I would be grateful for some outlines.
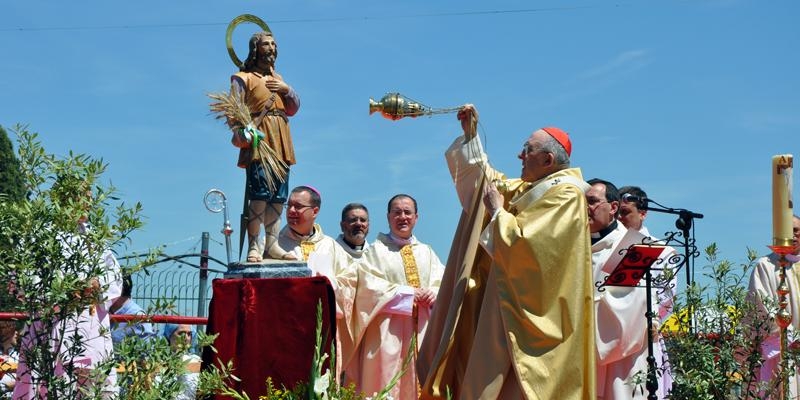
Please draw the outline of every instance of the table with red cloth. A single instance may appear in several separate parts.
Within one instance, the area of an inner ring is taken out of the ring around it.
[[[317,305],[322,304],[322,327],[324,351],[329,351],[335,332],[335,300],[333,288],[326,277],[304,278],[267,278],[217,279],[213,281],[213,294],[210,305],[207,334],[219,334],[214,344],[218,354],[207,348],[203,352],[204,369],[216,358],[224,364],[232,360],[234,368],[233,374],[241,380],[230,382],[232,388],[248,394],[252,400],[266,393],[266,379],[271,376],[274,387],[291,389],[299,382],[308,382],[311,370],[316,340]],[[228,398],[217,395],[217,399]]]

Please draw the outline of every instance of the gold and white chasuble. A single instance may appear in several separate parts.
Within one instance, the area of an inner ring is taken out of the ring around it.
[[[595,395],[595,358],[592,295],[593,289],[587,207],[584,192],[588,186],[583,180],[579,169],[573,168],[556,172],[537,182],[527,183],[517,179],[507,179],[489,166],[478,138],[466,142],[459,136],[445,154],[464,211],[454,239],[437,305],[418,359],[424,399],[444,399],[448,390],[457,399],[593,399]],[[484,184],[501,179],[505,201],[504,209],[490,219],[481,200]]]

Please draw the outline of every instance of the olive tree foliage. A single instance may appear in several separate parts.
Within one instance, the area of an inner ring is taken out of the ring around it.
[[[705,257],[709,264],[704,269],[704,275],[711,284],[701,285],[695,282],[677,299],[673,312],[676,317],[677,329],[669,335],[666,341],[673,384],[668,398],[694,400],[765,399],[782,398],[778,395],[783,383],[791,377],[799,364],[800,354],[797,350],[798,332],[789,332],[788,341],[793,344],[784,355],[787,369],[781,369],[770,381],[760,381],[759,369],[765,361],[762,346],[777,326],[775,318],[779,305],[773,299],[748,291],[748,284],[758,257],[753,249],[748,249],[746,262],[737,265],[731,261],[719,259],[716,245],[712,244],[705,249]],[[754,296],[758,296],[766,310],[759,307]]]
[[[101,393],[107,376],[120,370],[119,384],[132,390],[123,390],[122,397],[132,399],[159,399],[172,397],[182,389],[176,382],[184,371],[180,353],[173,351],[163,339],[146,342],[127,341],[116,355],[110,355],[91,369],[80,363],[92,337],[84,337],[86,331],[74,328],[81,315],[94,317],[110,300],[102,295],[124,272],[131,273],[154,261],[158,253],[153,252],[120,271],[112,254],[130,244],[131,234],[143,226],[142,206],[139,202],[127,204],[116,196],[115,188],[100,179],[108,166],[103,160],[71,152],[64,157],[46,153],[36,133],[32,133],[24,126],[17,125],[11,130],[17,135],[19,168],[27,197],[19,198],[0,193],[0,292],[0,311],[21,313],[27,316],[20,347],[20,357],[25,360],[30,373],[17,379],[31,380],[42,389],[37,396],[42,399],[96,399],[109,397]],[[224,380],[230,378],[229,366],[218,366],[200,378],[217,384],[203,386],[209,391],[224,391]],[[100,335],[108,335],[109,331],[101,329]]]
[[[25,194],[24,184],[19,169],[19,162],[15,155],[12,144],[4,128],[0,125],[0,193],[5,194],[10,200],[18,200],[23,198]]]
[[[9,201],[16,201],[20,200],[24,197],[25,191],[21,173],[20,174],[19,161],[17,158],[12,144],[5,129],[0,125],[0,198]],[[11,301],[10,294],[4,290],[0,290],[0,305]]]
[[[91,385],[86,382],[103,382],[111,370],[111,366],[90,370],[80,363],[92,338],[82,329],[75,329],[80,314],[92,316],[103,310],[97,308],[110,299],[101,298],[105,289],[121,278],[110,250],[126,244],[131,233],[142,226],[141,204],[127,205],[115,199],[113,187],[101,184],[100,178],[108,165],[87,155],[70,153],[62,158],[46,153],[36,135],[20,125],[12,130],[17,134],[19,166],[27,198],[16,200],[0,194],[0,282],[6,282],[10,296],[5,298],[2,310],[22,313],[28,316],[21,340],[20,354],[30,372],[19,377],[43,388],[41,397],[51,399],[76,397],[84,388],[99,389],[103,385]]]

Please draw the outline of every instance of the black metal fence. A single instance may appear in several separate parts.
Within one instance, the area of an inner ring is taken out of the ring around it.
[[[201,282],[199,269],[191,268],[169,268],[155,271],[141,272],[134,274],[132,296],[135,301],[145,309],[153,305],[156,300],[161,299],[174,300],[177,314],[184,316],[196,316],[200,317],[207,316],[209,302],[212,294],[211,283],[213,279],[222,277],[222,272],[209,271],[207,280]]]
[[[204,231],[202,236],[200,253],[192,253],[175,256],[163,255],[151,266],[132,275],[132,298],[141,306],[146,309],[150,308],[156,301],[161,299],[174,301],[175,313],[182,316],[192,316],[203,317],[207,316],[208,307],[212,294],[211,281],[216,278],[221,278],[227,264],[208,255],[209,233]],[[209,268],[209,261],[222,267],[217,269]],[[120,257],[120,259],[137,259],[139,255]]]

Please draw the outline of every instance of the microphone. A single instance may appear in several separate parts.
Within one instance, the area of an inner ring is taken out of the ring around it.
[[[625,193],[622,197],[622,200],[626,202],[632,202],[645,205],[651,200],[646,197],[642,197],[634,195],[629,193]]]

